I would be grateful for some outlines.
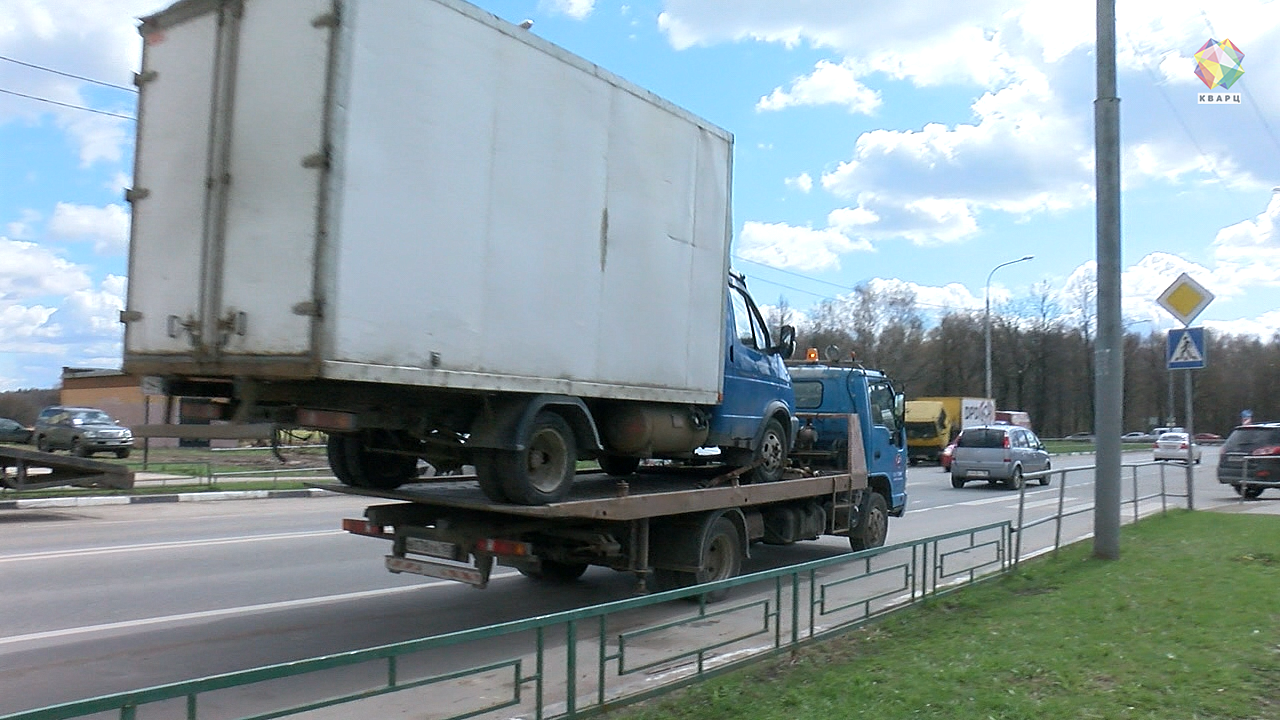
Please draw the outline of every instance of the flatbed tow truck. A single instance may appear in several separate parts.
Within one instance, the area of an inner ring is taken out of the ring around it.
[[[886,532],[884,514],[866,511],[884,499],[868,488],[867,466],[860,453],[851,453],[850,468],[823,473],[791,468],[781,481],[740,483],[749,467],[726,472],[722,466],[647,466],[628,476],[580,471],[566,500],[538,506],[497,503],[486,497],[474,480],[448,476],[381,490],[333,484],[317,485],[330,491],[399,501],[367,507],[363,519],[345,519],[342,526],[348,532],[392,541],[392,552],[384,557],[387,570],[460,581],[481,589],[488,584],[494,565],[510,566],[532,579],[559,582],[576,580],[593,564],[635,574],[638,592],[673,589],[737,576],[754,543],[785,545],[826,535],[848,537],[853,551],[883,545]],[[862,447],[858,422],[850,421],[850,447]]]

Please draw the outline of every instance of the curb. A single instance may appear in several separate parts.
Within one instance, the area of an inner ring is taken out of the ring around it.
[[[7,500],[0,500],[0,510],[10,510],[40,508],[57,508],[111,505],[144,504],[183,502],[203,502],[231,500],[294,498],[307,498],[331,495],[328,491],[316,489],[227,491],[128,496],[40,498]]]

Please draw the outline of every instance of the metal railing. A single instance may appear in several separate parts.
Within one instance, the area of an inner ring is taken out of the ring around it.
[[[1054,538],[1051,549],[1055,557],[1061,548],[1064,522],[1073,516],[1094,512],[1095,506],[1091,503],[1070,508],[1065,505],[1069,483],[1067,478],[1086,473],[1091,479],[1096,475],[1096,465],[1073,467],[1026,474],[1019,490],[1018,507],[1013,529],[1015,538],[1014,567],[1018,565],[1023,555],[1023,539],[1028,531],[1050,523],[1054,523]],[[1173,467],[1185,472],[1185,463],[1149,462],[1121,464],[1122,475],[1127,473],[1131,492],[1128,498],[1121,498],[1121,507],[1130,509],[1132,522],[1140,520],[1143,503],[1151,504],[1158,499],[1160,513],[1167,512],[1169,497],[1186,498],[1190,509],[1191,501],[1189,493],[1170,493],[1165,472]],[[1056,512],[1033,520],[1026,520],[1028,482],[1048,478],[1051,485],[1055,475],[1057,480]],[[1158,490],[1141,494],[1140,475],[1147,468],[1156,469],[1159,483]]]
[[[881,615],[1009,570],[1012,562],[1012,528],[1007,521],[871,550],[844,554],[703,585],[492,626],[101,697],[5,716],[2,720],[56,720],[105,713],[126,720],[142,717],[234,717],[257,720],[307,713],[309,718],[389,715],[389,707],[413,707],[415,716],[454,720],[484,716],[547,719],[579,717],[658,695],[769,655],[791,651],[806,643],[854,628]],[[274,705],[274,698],[303,697],[314,687],[326,687],[329,697],[284,707]],[[734,596],[720,603],[707,603],[707,593],[732,587]]]
[[[1257,498],[1265,488],[1280,488],[1280,480],[1268,480],[1258,476],[1251,477],[1249,471],[1249,462],[1269,462],[1274,465],[1277,459],[1273,456],[1258,456],[1240,455],[1241,468],[1238,482],[1232,483],[1239,497],[1240,502]]]
[[[1023,555],[1024,536],[1053,523],[1052,553],[1062,548],[1064,527],[1072,517],[1093,511],[1093,502],[1067,507],[1066,500],[1074,479],[1095,469],[1087,466],[1029,474],[1027,480],[1057,479],[1057,498],[1029,502],[1025,481],[1018,495],[1017,519],[855,553],[849,553],[693,587],[443,635],[106,696],[4,716],[0,720],[56,720],[100,714],[125,720],[147,717],[231,717],[261,720],[305,713],[311,718],[389,715],[411,707],[416,717],[448,720],[481,717],[553,720],[586,716],[665,693],[765,657],[794,650],[807,643],[851,630],[877,617],[1016,568]],[[1191,499],[1189,494],[1170,493],[1165,472],[1186,466],[1150,462],[1125,465],[1129,496],[1121,500],[1134,522],[1145,514],[1168,511],[1171,497]],[[289,705],[282,698],[314,697],[315,687],[325,687],[328,697]],[[708,594],[733,588],[732,599],[709,604]],[[1052,513],[1029,519],[1030,511],[1052,507]]]

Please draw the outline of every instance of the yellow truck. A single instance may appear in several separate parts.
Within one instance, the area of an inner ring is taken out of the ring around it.
[[[991,398],[956,397],[923,397],[906,401],[905,416],[909,461],[914,464],[923,460],[938,462],[943,451],[961,430],[967,427],[995,423],[995,403]]]

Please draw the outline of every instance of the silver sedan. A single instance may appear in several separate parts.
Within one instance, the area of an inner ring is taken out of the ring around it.
[[[1191,454],[1194,463],[1200,464],[1202,455],[1202,449],[1199,445],[1192,443],[1187,432],[1166,432],[1159,436],[1153,446],[1153,459],[1157,461],[1186,461],[1188,452],[1188,443],[1191,443]]]

